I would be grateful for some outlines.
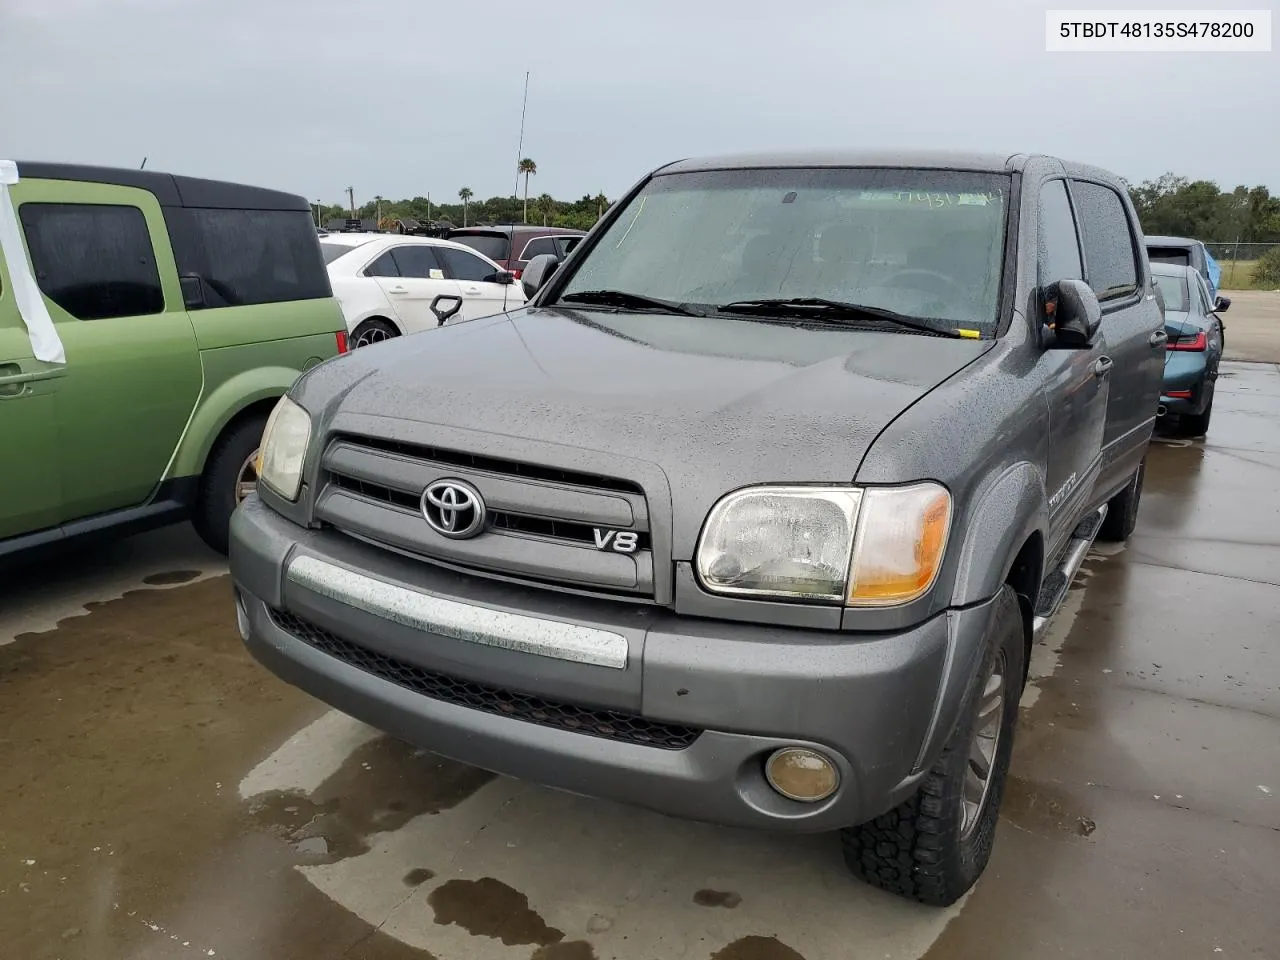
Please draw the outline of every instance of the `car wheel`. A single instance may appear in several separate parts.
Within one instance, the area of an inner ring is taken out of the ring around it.
[[[1024,671],[1025,647],[1024,622],[1013,587],[1005,585],[995,599],[982,665],[970,683],[963,712],[942,753],[923,780],[917,793],[898,807],[872,821],[840,831],[845,862],[854,875],[875,887],[933,906],[949,906],[966,893],[983,873],[992,851],[1001,801],[1010,761]]]
[[[211,549],[225,555],[228,549],[230,516],[242,500],[256,489],[257,479],[256,459],[266,421],[265,417],[255,416],[241,422],[222,435],[211,452],[202,475],[192,520],[198,534]]]
[[[357,326],[351,337],[351,348],[355,349],[394,338],[400,335],[394,325],[382,318],[370,318]]]
[[[1182,416],[1180,423],[1181,432],[1184,437],[1200,437],[1206,435],[1210,424],[1215,390],[1215,385],[1210,383],[1207,388],[1210,393],[1203,410],[1200,414]]]
[[[1098,539],[1107,542],[1124,542],[1129,538],[1136,526],[1137,518],[1145,477],[1145,456],[1123,490],[1109,501],[1107,514],[1098,533]]]

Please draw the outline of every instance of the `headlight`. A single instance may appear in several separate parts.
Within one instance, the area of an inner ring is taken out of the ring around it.
[[[292,502],[298,496],[303,466],[310,438],[311,424],[310,417],[304,409],[285,396],[281,398],[268,419],[259,451],[257,465],[259,478],[281,496]]]
[[[695,556],[698,577],[706,589],[720,594],[837,601],[859,606],[900,604],[920,597],[932,586],[941,564],[950,523],[951,499],[945,488],[933,482],[895,488],[819,487],[756,487],[728,494],[711,510]]]
[[[853,488],[785,487],[761,487],[738,491],[722,498],[710,512],[697,552],[697,572],[704,586],[717,593],[843,600],[861,492]]]

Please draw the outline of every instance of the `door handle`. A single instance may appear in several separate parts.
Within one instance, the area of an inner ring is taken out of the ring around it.
[[[480,295],[482,292],[480,288],[472,286],[472,287],[465,288],[464,292],[468,295]]]
[[[1167,330],[1161,329],[1152,333],[1148,340],[1149,345],[1153,347],[1157,347],[1165,345],[1168,339]]]
[[[1098,359],[1095,363],[1093,369],[1095,377],[1100,378],[1104,377],[1111,372],[1114,365],[1113,359],[1104,356]]]
[[[63,376],[63,371],[56,368],[0,375],[0,387],[7,386],[20,385],[42,380],[53,379]],[[0,370],[14,365],[0,365]]]
[[[392,294],[401,295],[406,295],[409,291],[402,286],[394,286],[389,288],[388,292]]]

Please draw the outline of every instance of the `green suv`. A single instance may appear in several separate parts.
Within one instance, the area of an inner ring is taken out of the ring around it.
[[[0,445],[5,461],[0,477],[0,559],[102,531],[130,532],[189,519],[210,547],[226,552],[229,518],[237,503],[256,484],[258,447],[268,415],[301,371],[346,351],[346,328],[323,263],[309,205],[302,197],[251,187],[147,171],[0,161]]]

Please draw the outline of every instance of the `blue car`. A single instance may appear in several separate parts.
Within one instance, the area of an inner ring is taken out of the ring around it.
[[[1158,293],[1163,302],[1167,340],[1162,394],[1158,414],[1163,419],[1177,417],[1181,434],[1188,436],[1203,436],[1207,431],[1211,417],[1215,384],[1224,347],[1224,327],[1217,314],[1228,309],[1229,300],[1212,297],[1203,276],[1193,267],[1154,262],[1151,266]]]

